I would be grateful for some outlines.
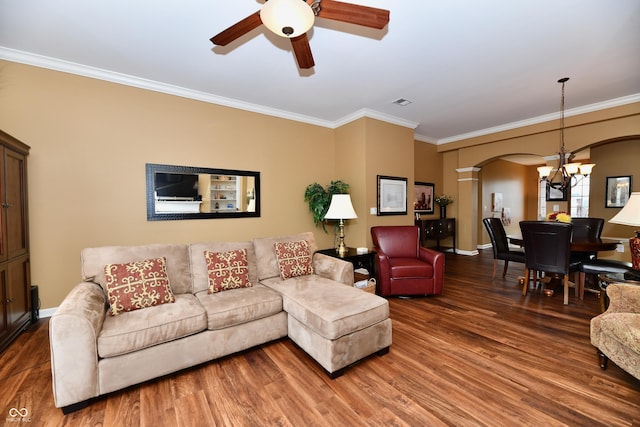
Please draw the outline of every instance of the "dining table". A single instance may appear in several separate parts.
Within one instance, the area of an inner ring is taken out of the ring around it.
[[[620,241],[616,239],[604,238],[598,238],[572,237],[570,251],[576,253],[589,253],[596,254],[602,251],[610,251],[615,250],[620,243]],[[559,281],[557,275],[553,275],[547,283],[548,289],[544,290],[546,295],[553,295],[555,290],[559,285]],[[517,246],[524,247],[524,241],[521,235],[507,235],[508,239],[510,243]],[[524,277],[519,278],[519,283],[524,283]]]
[[[602,238],[572,238],[570,248],[571,252],[591,252],[589,253],[615,250],[620,242],[618,239]],[[509,235],[508,238],[510,243],[517,246],[524,247],[524,242],[522,236],[518,235]]]

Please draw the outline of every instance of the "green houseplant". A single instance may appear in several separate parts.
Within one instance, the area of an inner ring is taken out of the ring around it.
[[[340,180],[331,181],[330,185],[325,189],[322,185],[316,182],[307,186],[305,192],[304,199],[309,205],[309,209],[313,216],[314,224],[317,226],[321,225],[323,230],[328,234],[324,221],[324,217],[330,205],[332,196],[334,194],[347,194],[350,185]]]

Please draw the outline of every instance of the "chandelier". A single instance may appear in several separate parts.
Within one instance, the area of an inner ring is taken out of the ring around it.
[[[572,162],[574,154],[566,152],[565,147],[565,84],[569,79],[567,76],[557,81],[562,84],[561,103],[561,144],[559,154],[559,160],[558,169],[551,166],[543,166],[537,168],[541,181],[546,181],[548,186],[552,182],[560,183],[559,188],[563,190],[569,187],[577,185],[577,175],[588,176],[595,164],[582,164],[578,162]]]

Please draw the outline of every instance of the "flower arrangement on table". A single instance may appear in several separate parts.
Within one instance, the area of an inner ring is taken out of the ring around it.
[[[449,204],[453,203],[453,199],[451,196],[445,195],[439,195],[441,196],[436,196],[434,200],[439,206],[446,206]]]
[[[561,212],[552,212],[548,214],[547,213],[546,220],[549,221],[553,221],[567,223],[571,223],[571,217],[569,213],[560,211]]]

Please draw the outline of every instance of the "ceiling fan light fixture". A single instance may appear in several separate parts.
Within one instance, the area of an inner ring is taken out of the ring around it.
[[[307,32],[313,26],[315,17],[313,10],[304,0],[268,0],[263,6],[260,11],[260,19],[265,26],[276,35],[287,38],[291,38],[299,36]]]

